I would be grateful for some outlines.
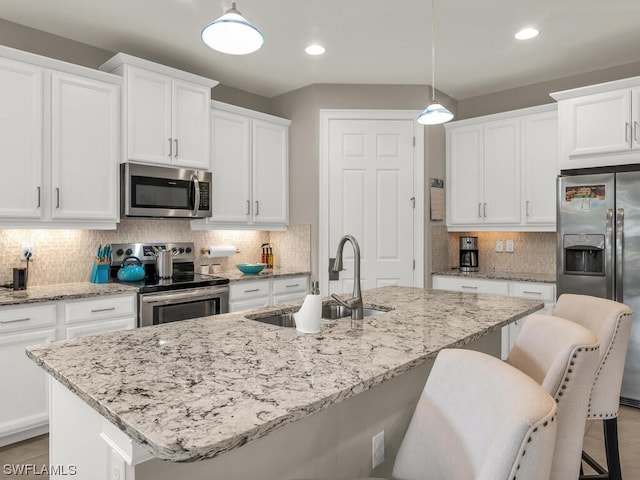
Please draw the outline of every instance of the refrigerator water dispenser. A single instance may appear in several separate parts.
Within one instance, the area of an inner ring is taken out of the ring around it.
[[[576,275],[605,275],[604,251],[605,247],[605,236],[598,234],[567,234],[563,236],[564,256],[564,273]]]

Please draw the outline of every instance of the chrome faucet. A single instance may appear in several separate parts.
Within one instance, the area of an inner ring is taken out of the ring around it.
[[[357,240],[351,235],[344,235],[341,239],[338,245],[334,263],[331,269],[335,272],[343,271],[343,247],[348,240],[351,243],[354,251],[354,282],[352,298],[344,300],[335,294],[332,294],[331,297],[340,304],[352,310],[351,311],[352,327],[353,325],[353,320],[363,320],[363,305],[361,289],[360,274],[360,249]]]

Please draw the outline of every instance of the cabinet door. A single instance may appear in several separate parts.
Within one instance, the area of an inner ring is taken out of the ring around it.
[[[117,168],[119,156],[120,121],[120,86],[66,74],[53,72],[52,77],[52,199],[52,219],[118,220],[118,183]]]
[[[524,221],[528,224],[541,224],[556,225],[556,177],[558,173],[558,128],[556,111],[529,116],[523,120],[523,130],[522,163],[524,172],[522,184],[526,190],[524,206]]]
[[[65,337],[67,339],[78,338],[105,333],[131,329],[135,328],[136,324],[136,318],[133,317],[110,320],[105,320],[97,322],[89,322],[84,324],[80,324],[67,327]]]
[[[43,162],[43,101],[42,97],[43,81],[41,68],[0,58],[0,104],[2,108],[0,114],[0,142],[2,150],[4,172],[0,177],[0,217],[19,218],[38,218],[41,214]]]
[[[498,224],[515,224],[520,223],[520,130],[520,123],[519,118],[486,123],[484,129],[483,164],[483,219],[485,223]]]
[[[632,111],[632,149],[640,149],[640,87],[636,88],[631,90]]]
[[[630,149],[630,142],[631,90],[624,89],[565,100],[568,128],[568,156],[575,156],[626,151]]]
[[[172,123],[172,84],[171,79],[163,75],[132,67],[126,67],[127,89],[126,107],[127,111],[127,159],[164,164],[171,164],[173,152]]]
[[[447,190],[447,214],[449,219],[448,223],[453,225],[482,223],[482,200],[481,196],[482,174],[481,168],[483,139],[482,126],[472,126],[452,129],[447,132],[447,177],[449,186]]]
[[[248,117],[224,111],[211,110],[212,134],[212,168],[213,182],[212,195],[213,201],[211,222],[239,224],[247,224],[250,218],[251,202],[251,121]]]
[[[2,437],[20,433],[26,430],[48,424],[48,409],[47,374],[24,354],[27,346],[48,342],[55,340],[55,328],[50,328],[10,334],[0,335],[0,366],[0,382],[2,394],[0,396],[0,446],[2,442]]]
[[[172,111],[173,164],[181,166],[209,170],[211,166],[210,153],[210,88],[181,81],[173,80]]]
[[[252,139],[253,174],[252,179],[253,203],[253,224],[288,225],[288,127],[260,120],[253,120]]]

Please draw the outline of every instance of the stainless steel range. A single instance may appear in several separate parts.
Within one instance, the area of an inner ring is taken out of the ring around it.
[[[118,282],[117,273],[127,259],[134,257],[144,265],[145,275],[143,280],[136,282],[121,282],[138,287],[138,326],[142,327],[219,314],[228,312],[229,292],[228,279],[212,275],[206,275],[195,272],[195,257],[194,244],[190,242],[182,243],[150,243],[112,244],[112,256],[110,272],[111,278]],[[162,278],[157,274],[156,259],[158,252],[170,252],[173,266],[171,278]]]

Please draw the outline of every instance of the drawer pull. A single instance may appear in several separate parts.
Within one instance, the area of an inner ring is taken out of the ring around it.
[[[471,289],[476,290],[479,288],[476,286],[470,286],[462,285],[461,288],[466,289]]]
[[[258,292],[261,290],[259,289],[252,289],[250,290],[246,290],[243,292],[248,293]]]
[[[297,287],[300,285],[298,284],[293,284],[291,285],[286,285],[286,288],[290,288]]]
[[[542,292],[538,291],[523,291],[524,294],[541,295],[542,295]]]
[[[31,320],[30,317],[26,317],[28,318],[13,319],[9,320],[4,320],[0,321],[0,324],[9,324],[14,323],[23,322]]]
[[[97,313],[102,312],[111,311],[115,310],[115,307],[107,307],[109,308],[93,309],[90,311],[93,313]]]

